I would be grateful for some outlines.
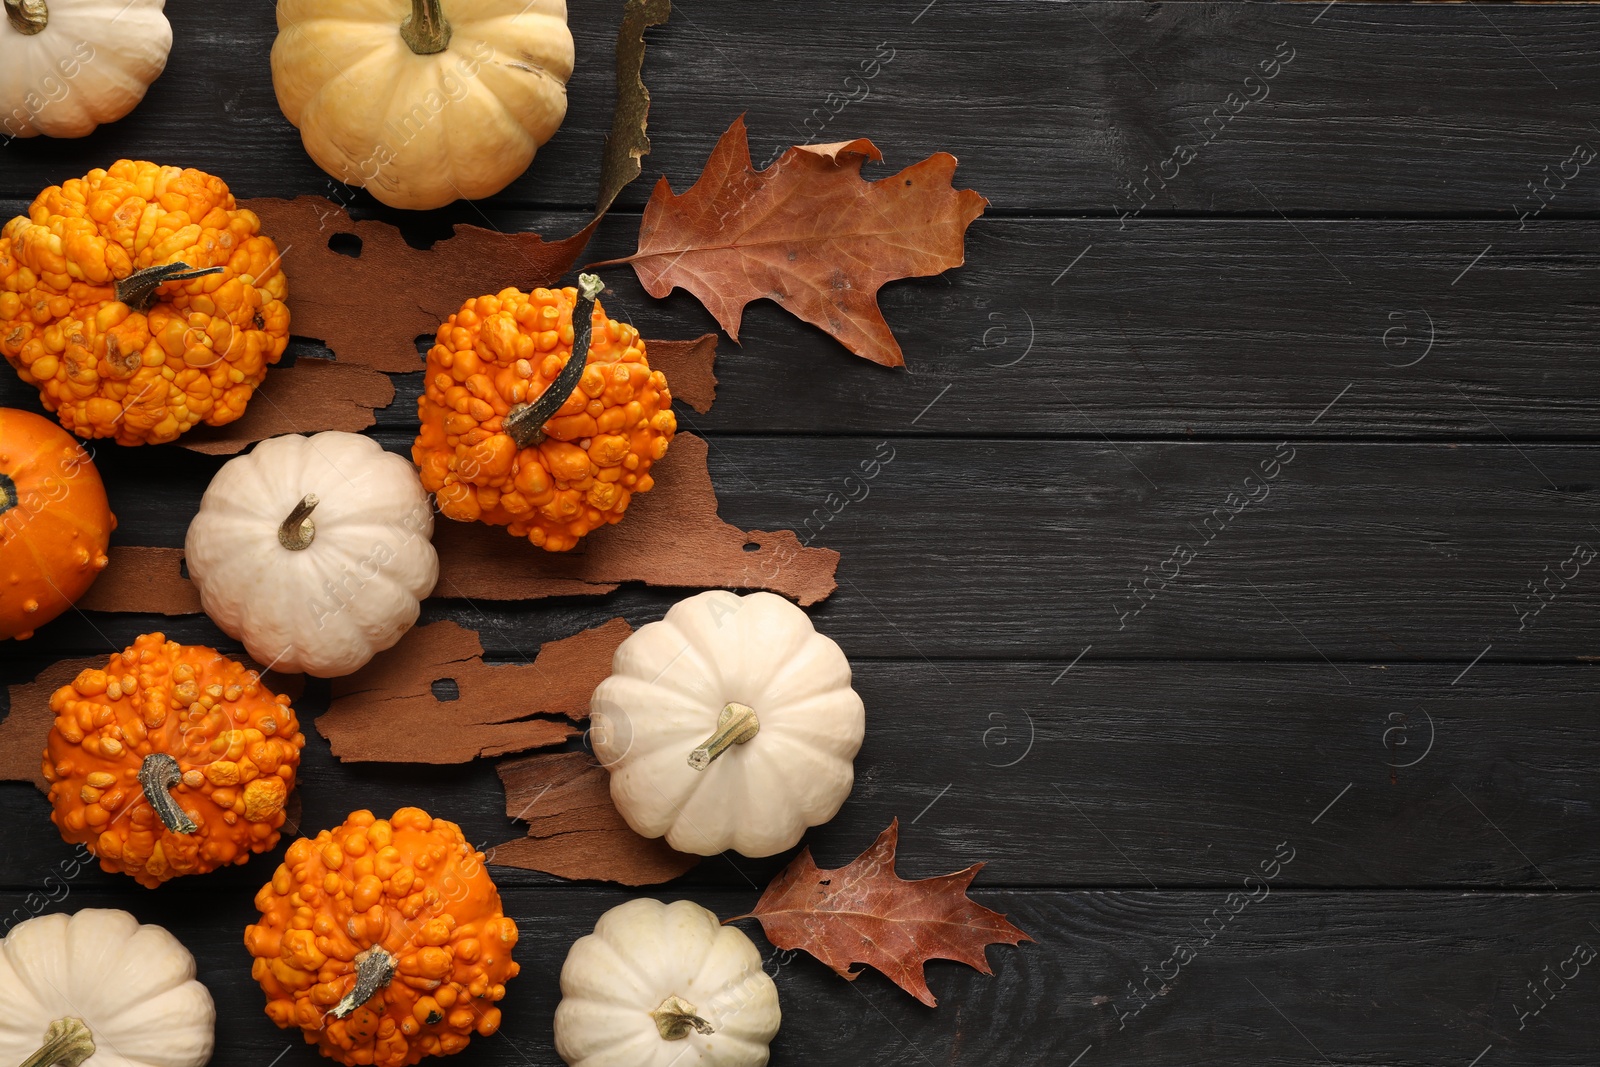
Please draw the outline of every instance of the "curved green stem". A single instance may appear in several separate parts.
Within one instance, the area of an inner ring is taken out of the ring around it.
[[[544,439],[543,425],[561,409],[577,387],[586,366],[592,337],[594,304],[605,283],[595,274],[581,274],[579,278],[579,294],[572,316],[574,338],[571,353],[561,372],[535,402],[515,405],[502,421],[502,427],[520,450],[537,444]]]
[[[435,54],[448,48],[452,34],[452,30],[442,11],[440,0],[412,0],[412,13],[400,26],[401,37],[414,53],[421,55]]]
[[[148,312],[155,302],[156,291],[163,285],[169,282],[184,281],[223,272],[226,268],[220,265],[202,269],[191,268],[187,263],[177,262],[142,269],[115,283],[115,298],[136,312],[143,313]]]
[[[142,762],[138,777],[147,801],[168,831],[183,834],[194,834],[198,826],[182,809],[170,793],[170,789],[182,781],[182,772],[175,758],[169,754],[157,752],[146,756]]]
[[[379,946],[372,946],[355,957],[357,970],[355,987],[329,1013],[335,1018],[343,1019],[369,1000],[392,981],[396,972],[397,962],[396,958]]]
[[[724,708],[719,718],[718,730],[690,754],[687,761],[694,770],[703,771],[734,744],[744,744],[756,736],[761,726],[754,710],[747,705],[729,702]]]
[[[21,1063],[20,1067],[77,1067],[97,1051],[90,1030],[82,1020],[70,1016],[52,1022],[47,1029],[45,1043],[34,1053]]]
[[[6,15],[13,28],[23,35],[35,35],[43,31],[48,24],[49,15],[45,0],[3,0]]]

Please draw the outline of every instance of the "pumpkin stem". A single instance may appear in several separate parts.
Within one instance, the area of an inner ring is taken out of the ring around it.
[[[4,473],[0,473],[0,516],[18,505],[19,501],[19,496],[17,488],[13,479]]]
[[[724,708],[719,718],[719,726],[716,732],[689,755],[688,762],[692,769],[703,771],[734,744],[743,744],[755,737],[761,728],[754,710],[747,705],[730,702]]]
[[[315,535],[315,525],[310,516],[319,503],[319,498],[314,494],[306,494],[279,527],[278,538],[281,545],[290,551],[301,551],[312,545]]]
[[[401,37],[414,53],[421,55],[434,54],[443,51],[449,46],[452,30],[442,11],[440,0],[412,0],[412,14],[400,26]]]
[[[579,295],[572,314],[574,337],[571,353],[560,374],[535,402],[518,404],[502,419],[502,427],[520,450],[535,445],[544,440],[543,427],[565,404],[577,387],[587,363],[593,328],[593,312],[595,300],[604,288],[604,282],[594,274],[581,274],[579,278]]]
[[[115,298],[133,310],[142,314],[148,312],[154,303],[157,289],[168,282],[183,281],[223,272],[226,268],[222,266],[215,266],[202,269],[191,268],[187,263],[177,262],[142,269],[115,283]]]
[[[329,1012],[334,1018],[343,1019],[369,1000],[392,981],[396,972],[397,962],[396,958],[379,946],[372,946],[355,956],[354,960],[357,966],[355,987]]]
[[[44,30],[48,23],[48,11],[45,0],[4,0],[4,6],[7,19],[18,32],[25,35],[35,35]]]
[[[715,1032],[712,1025],[696,1013],[696,1008],[674,994],[668,997],[651,1015],[655,1021],[662,1038],[669,1041],[685,1039],[692,1030],[703,1035],[709,1035]]]
[[[49,1023],[44,1044],[32,1055],[22,1062],[21,1067],[77,1067],[96,1052],[96,1047],[90,1030],[82,1020],[72,1017],[65,1017]]]
[[[182,772],[175,758],[169,754],[157,752],[146,756],[142,762],[138,776],[145,798],[168,831],[183,834],[194,834],[198,826],[177,803],[169,791],[182,781]]]

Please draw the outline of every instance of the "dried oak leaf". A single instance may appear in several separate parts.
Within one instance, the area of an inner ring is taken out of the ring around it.
[[[544,643],[533,663],[486,665],[477,633],[445,620],[416,628],[353,675],[333,679],[331,707],[314,722],[339,760],[449,764],[561,743],[580,732],[578,724],[587,718],[592,690],[611,673],[612,655],[632,629],[625,620],[618,618],[570,637]]]
[[[858,962],[874,967],[927,1006],[937,1005],[924,977],[924,962],[933,958],[955,960],[992,975],[984,950],[991,943],[1017,944],[1033,940],[1001,915],[974,902],[965,894],[982,863],[958,872],[920,880],[903,880],[894,871],[899,823],[896,819],[860,857],[840,869],[822,870],[814,863],[808,847],[771,883],[750,915],[759,920],[769,941],[780,949],[803,949],[852,981],[861,973],[851,967]]]
[[[633,886],[661,883],[692,869],[700,857],[673,851],[663,840],[646,838],[634,832],[616,810],[610,798],[608,773],[585,752],[540,753],[501,761],[496,768],[505,786],[507,816],[529,822],[528,835],[496,846],[488,851],[489,863],[545,872],[567,878],[602,880]]]
[[[864,162],[883,158],[869,139],[790,148],[767,170],[754,170],[742,117],[722,136],[695,184],[679,196],[663,176],[645,207],[637,253],[620,262],[631,262],[646,291],[658,298],[681,286],[698,298],[735,341],[746,303],[765,297],[835,337],[854,353],[886,366],[903,366],[903,354],[876,302],[877,289],[890,280],[935,274],[964,262],[964,231],[989,203],[978,192],[952,188],[956,158],[940,152],[888,178],[869,182],[859,176]]]

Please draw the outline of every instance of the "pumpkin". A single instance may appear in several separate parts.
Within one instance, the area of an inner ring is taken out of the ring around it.
[[[18,923],[0,944],[0,1063],[30,1067],[79,1067],[203,1067],[213,1050],[215,1009],[206,987],[196,980],[196,963],[187,949],[165,928],[141,924],[126,911],[90,908],[71,914],[42,915]]]
[[[121,119],[142,100],[149,85],[163,72],[172,42],[172,28],[163,13],[164,0],[3,0],[6,24],[0,27],[0,129],[6,137],[84,137],[101,124]]]
[[[411,452],[425,487],[436,495],[440,511],[450,519],[508,526],[509,532],[549,551],[567,551],[592,529],[620,521],[633,495],[651,489],[650,466],[665,455],[676,426],[665,375],[650,369],[642,341],[634,328],[607,318],[595,298],[603,285],[594,275],[582,275],[578,290],[510,290],[469,300],[441,326],[428,356],[424,391],[417,404],[421,429]]]
[[[724,591],[709,591],[679,602],[659,621],[642,626],[615,650],[612,675],[598,686],[591,699],[591,738],[596,756],[610,773],[611,800],[633,830],[684,852],[710,856],[730,848],[750,857],[768,856],[794,846],[808,827],[832,819],[853,787],[853,761],[864,735],[864,706],[852,687],[850,665],[836,643],[815,631],[806,613],[780,596],[760,591],[743,597]]]
[[[420,601],[432,591],[439,569],[432,542],[432,510],[412,464],[361,435],[330,430],[310,437],[291,435],[262,441],[254,450],[225,464],[209,484],[186,538],[185,558],[205,611],[227,634],[241,640],[252,658],[279,671],[301,671],[325,678],[349,674],[395,643],[419,617]]]
[[[566,112],[566,85],[574,65],[574,42],[567,26],[564,0],[350,0],[279,0],[271,65],[278,102],[285,117],[300,130],[306,151],[325,172],[347,184],[366,187],[378,200],[396,208],[429,209],[497,193],[526,170],[537,151],[559,128]]]
[[[625,1064],[641,1067],[668,1067],[676,1063],[721,1067],[761,1067],[768,1062],[768,1045],[780,1027],[780,1011],[775,983],[763,970],[759,951],[741,930],[722,925],[713,913],[688,900],[666,904],[650,899],[634,899],[607,911],[592,932],[573,944],[561,969],[561,998],[554,1020],[555,1045],[563,1060],[573,1067],[608,1067]]]
[[[288,696],[268,693],[255,672],[207,647],[176,644],[159,633],[144,635],[100,669],[86,669],[50,697],[54,717],[42,765],[54,822],[67,842],[83,844],[108,872],[125,872],[149,888],[174,877],[246,862],[251,854],[270,851],[277,843],[304,742]]]
[[[76,440],[46,419],[25,411],[0,408],[0,638],[29,638],[38,626],[53,620],[82,596],[108,562],[107,545],[116,521],[110,511],[104,486],[88,454]]]
[[[387,820],[359,810],[334,829],[294,841],[270,882],[255,897],[261,921],[246,928],[245,945],[255,960],[251,972],[268,997],[266,1013],[281,1028],[301,1028],[306,1041],[340,1063],[396,1067],[465,1049],[473,1033],[487,1037],[498,1030],[506,982],[520,971],[511,954],[519,933],[514,921],[503,914],[499,895],[485,868],[485,857],[468,845],[459,827],[416,808],[402,808]]]
[[[0,351],[68,430],[84,438],[113,437],[119,444],[167,443],[198,424],[221,425],[239,418],[270,364],[277,362],[288,342],[287,290],[275,244],[261,233],[256,214],[239,206],[222,180],[199,171],[125,160],[45,190],[0,232]]]

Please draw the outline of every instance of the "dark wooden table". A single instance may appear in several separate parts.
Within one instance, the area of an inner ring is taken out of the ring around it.
[[[728,122],[745,112],[757,161],[796,141],[873,137],[894,168],[946,149],[993,206],[969,231],[967,267],[883,291],[909,367],[880,370],[765,303],[749,309],[742,346],[724,345],[716,409],[683,421],[707,437],[724,518],[747,527],[797,528],[882,441],[895,455],[864,500],[838,513],[814,541],[842,551],[838,590],[813,616],[850,653],[871,720],[852,799],[808,839],[825,867],[848,860],[898,815],[903,873],[922,876],[988,860],[974,895],[1029,930],[1038,944],[990,950],[995,977],[935,962],[931,1011],[872,973],[846,984],[810,958],[770,953],[786,1017],[773,1063],[1585,1065],[1600,1057],[1596,967],[1552,980],[1578,944],[1600,945],[1599,562],[1583,568],[1530,620],[1528,590],[1600,538],[1600,362],[1594,332],[1600,264],[1600,162],[1555,179],[1600,141],[1600,19],[1591,6],[933,2],[790,4],[681,0],[647,59],[654,154],[591,246],[590,259],[630,253],[651,178],[688,185]],[[177,42],[168,71],[134,115],[82,142],[13,142],[0,151],[0,207],[7,218],[41,187],[126,155],[211,169],[245,196],[332,192],[275,106],[266,59],[274,31],[271,5],[172,2]],[[220,1008],[217,1064],[312,1064],[315,1054],[265,1018],[240,935],[275,857],[239,869],[146,892],[122,877],[83,872],[48,910],[115,905],[172,928],[196,954]],[[572,17],[580,55],[566,127],[503,196],[404,220],[418,242],[461,220],[564,235],[582,222],[611,105],[615,0],[577,0]],[[565,947],[628,891],[496,868],[523,939],[503,1030],[457,1062],[552,1065],[551,1019]],[[515,835],[493,768],[339,766],[312,731],[301,776],[306,829],[420,800],[485,843]],[[99,450],[124,544],[177,545],[218,461],[172,448]],[[430,600],[423,618],[461,620],[502,660],[620,613],[638,624],[663,614],[674,593],[630,587],[612,596],[478,609]],[[237,648],[202,617],[71,616],[0,652],[0,682],[26,681],[55,658],[108,652],[147,630]],[[0,786],[0,916],[34,910],[43,880],[68,856],[39,793]],[[781,861],[713,860],[653,896],[692,898],[727,916],[747,909]],[[652,302],[622,268],[607,273],[624,312],[650,336],[694,336],[715,324],[684,294]],[[420,373],[403,376],[373,435],[397,452],[408,446]],[[893,54],[865,95],[832,115],[846,77],[873,55]],[[31,392],[5,374],[0,403],[36,408]]]

